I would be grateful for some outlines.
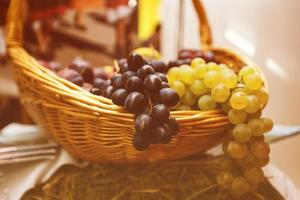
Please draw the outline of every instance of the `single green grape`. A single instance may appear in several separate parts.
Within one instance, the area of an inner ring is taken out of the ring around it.
[[[263,81],[260,75],[258,74],[251,74],[244,77],[244,82],[247,88],[249,88],[251,90],[257,90],[261,88],[263,84]]]
[[[167,74],[168,82],[171,84],[176,81],[179,80],[180,80],[181,72],[181,68],[177,67],[174,67],[170,69]]]
[[[177,80],[175,81],[171,84],[171,88],[176,91],[181,98],[185,93],[186,89],[185,85],[181,82],[181,81]]]
[[[205,85],[202,80],[197,80],[199,79],[195,80],[193,84],[190,87],[190,89],[194,95],[199,96],[205,94],[208,90],[208,89]]]
[[[247,153],[248,149],[246,144],[242,144],[238,142],[234,141],[233,141],[229,143],[227,147],[227,151],[228,155],[234,159],[242,159]]]
[[[270,148],[268,144],[264,142],[258,141],[254,142],[250,145],[250,150],[251,152],[256,158],[261,159],[265,159],[269,156]]]
[[[230,94],[230,89],[226,87],[226,86],[222,84],[219,84],[213,88],[211,92],[211,95],[214,100],[215,101],[219,103],[223,103],[224,102],[229,98]]]
[[[195,70],[189,66],[188,65],[184,65],[179,68],[181,68],[180,81],[181,79],[184,84],[190,85],[194,82],[196,78],[195,74]]]
[[[239,81],[243,81],[245,76],[247,76],[251,74],[254,74],[255,72],[255,68],[250,66],[246,66],[241,69],[240,70],[238,75]]]
[[[191,90],[187,89],[185,93],[181,99],[182,104],[189,105],[187,106],[192,106],[196,103],[197,99],[197,97],[193,94]]]
[[[222,70],[221,71],[222,81],[225,86],[231,89],[236,87],[238,82],[238,78],[236,74],[228,71]]]
[[[234,70],[230,69],[228,65],[221,63],[223,64],[219,64],[220,71],[221,70],[232,70],[232,71]]]
[[[200,64],[198,65],[194,68],[195,70],[197,80],[198,79],[203,79],[203,78],[205,75],[207,71],[208,70],[206,65],[204,64]]]
[[[248,124],[252,131],[252,135],[257,137],[258,136],[262,136],[264,132],[264,125],[263,120],[259,119],[250,119],[252,120],[248,121]]]
[[[249,141],[249,139],[250,139],[252,135],[252,131],[250,127],[249,128],[248,124],[238,124],[238,126],[237,124],[233,130],[233,135],[234,139],[238,142],[242,142],[243,143]]]
[[[221,69],[218,64],[217,64],[213,62],[211,62],[207,63],[208,72],[209,71],[220,71]]]
[[[228,118],[229,122],[236,125],[237,124],[243,123],[247,118],[247,116],[246,112],[242,110],[238,110],[230,109],[228,113]]]
[[[243,195],[250,191],[250,185],[244,177],[240,176],[236,177],[235,177],[232,183],[230,191],[233,196],[239,198]]]
[[[208,71],[205,75],[203,80],[205,85],[209,88],[213,88],[215,86],[219,83],[221,82],[221,78],[219,72],[215,71]]]
[[[260,103],[258,99],[255,95],[248,95],[248,103],[244,110],[248,113],[256,113],[260,108]]]
[[[243,173],[245,178],[249,183],[253,185],[257,185],[263,181],[264,179],[264,174],[262,169],[260,168],[255,167],[253,168],[249,168],[245,169]]]
[[[261,120],[263,121],[264,127],[264,133],[266,133],[272,130],[273,128],[273,121],[269,118],[262,118]]]
[[[194,68],[195,68],[200,65],[206,64],[205,60],[201,58],[194,58],[191,62],[191,67]]]
[[[244,109],[248,104],[248,99],[246,93],[242,92],[234,92],[231,97],[230,99],[230,103],[231,107],[235,109],[240,110]]]
[[[234,178],[231,172],[227,171],[222,171],[224,172],[221,172],[218,174],[216,179],[219,186],[225,189],[226,188],[230,188],[232,183],[234,179]]]
[[[205,110],[203,111],[211,110],[215,109],[217,105],[216,103],[210,95],[204,95],[200,97],[198,101],[198,106],[200,110]]]
[[[269,99],[269,96],[265,88],[261,88],[261,89],[255,91],[254,94],[259,100],[260,104],[261,107],[265,106],[267,103]]]

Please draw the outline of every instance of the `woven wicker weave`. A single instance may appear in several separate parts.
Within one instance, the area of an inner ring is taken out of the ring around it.
[[[96,96],[69,82],[57,76],[53,73],[42,66],[22,48],[22,4],[23,0],[12,0],[8,14],[7,31],[7,35],[9,50],[9,54],[14,64],[13,68],[15,79],[18,84],[21,96],[21,100],[25,107],[36,123],[49,133],[55,140],[74,156],[94,162],[113,162],[118,163],[141,162],[149,162],[167,160],[173,160],[204,151],[220,143],[225,134],[224,130],[229,123],[226,116],[220,110],[206,111],[178,111],[170,113],[177,119],[180,126],[180,133],[167,145],[152,145],[147,151],[141,152],[135,150],[132,145],[132,137],[134,132],[133,119],[133,115],[128,113],[122,108],[112,104],[111,100],[102,97]],[[212,47],[212,41],[210,27],[204,10],[200,1],[193,0],[194,5],[201,23],[200,30],[202,48],[205,50],[210,50],[214,52],[218,61],[230,65],[237,71],[241,67],[247,64],[254,65],[251,61],[230,50]]]

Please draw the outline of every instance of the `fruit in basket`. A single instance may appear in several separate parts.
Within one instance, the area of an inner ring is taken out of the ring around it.
[[[238,110],[230,109],[228,112],[228,119],[230,123],[235,124],[240,124],[244,122],[247,118],[247,116],[246,112],[242,110]],[[225,105],[227,104],[222,104]]]
[[[77,71],[70,69],[65,68],[67,69],[63,69],[58,72],[57,75],[75,84],[79,86],[82,86],[84,82],[84,81],[82,77]]]
[[[127,98],[128,94],[127,90],[122,88],[118,88],[120,89],[115,90],[112,95],[112,102],[117,105],[120,106],[124,106],[126,98]]]
[[[203,111],[212,110],[216,108],[216,103],[210,95],[204,95],[200,97],[198,101],[198,106],[200,110],[205,110]]]
[[[93,68],[93,70],[94,78],[98,78],[105,79],[105,80],[109,78],[109,76],[107,72],[101,67],[95,67],[97,68]]]
[[[111,83],[114,88],[115,89],[119,89],[123,87],[122,75],[120,74],[116,74],[112,76],[111,79]]]
[[[273,121],[271,119],[267,118],[262,118],[262,120],[264,124],[264,132],[266,133],[272,130],[273,128]]]
[[[235,126],[233,130],[233,133],[232,133],[235,140],[239,142],[244,143],[250,140],[250,139],[252,135],[252,131],[248,124],[239,124]]]
[[[218,103],[222,103],[226,101],[227,101],[228,97],[229,99],[230,93],[230,89],[228,88],[223,84],[219,84],[213,88],[211,92],[211,95],[214,101]]]
[[[154,74],[155,72],[155,71],[152,66],[148,65],[145,65],[143,66],[139,69],[137,71],[137,76],[142,79],[143,79],[147,76],[151,74]]]
[[[147,101],[145,97],[142,93],[138,92],[131,92],[127,97],[125,101],[125,108],[128,112],[136,114],[142,113],[145,109],[147,104]]]
[[[159,91],[162,87],[162,82],[159,76],[158,76],[154,74],[151,74],[147,76],[144,80],[143,84],[146,91],[150,93],[154,93]]]
[[[154,60],[150,62],[151,65],[155,71],[156,72],[165,73],[167,67],[165,63],[162,61],[158,60]]]
[[[139,115],[138,115],[135,120],[135,129],[138,134],[146,135],[152,133],[154,122],[151,116],[147,114],[143,113]]]
[[[170,112],[169,108],[165,105],[163,104],[159,104],[154,106],[153,107],[150,114],[151,114],[151,118],[152,117],[156,120],[162,122],[167,122],[169,120]]]
[[[242,109],[246,108],[246,107],[248,104],[248,98],[246,93],[242,92],[235,92],[231,95],[230,100],[230,104],[232,107],[233,108],[238,110],[242,110]]]
[[[253,90],[257,90],[261,88],[262,86],[263,81],[260,75],[258,74],[249,74],[251,75],[244,76],[244,78],[243,79],[245,84],[248,89]]]
[[[169,88],[162,88],[159,93],[160,97],[160,102],[170,107],[172,107],[176,105],[179,101],[179,96],[173,89]]]
[[[121,77],[123,85],[125,85],[128,79],[133,76],[136,76],[136,73],[132,71],[126,71],[128,72],[124,72],[122,75],[122,79]]]
[[[143,80],[136,76],[131,76],[133,77],[128,78],[125,84],[125,87],[127,91],[131,92],[136,91],[141,91],[139,92],[143,91]]]
[[[136,53],[132,54],[131,54],[128,59],[127,61],[128,67],[128,69],[135,72],[141,67],[144,65],[144,60],[142,56],[138,54],[134,54]]]
[[[146,150],[149,146],[150,144],[148,139],[139,134],[135,134],[133,137],[132,143],[133,143],[134,148],[140,151]]]
[[[93,83],[94,78],[94,74],[93,70],[90,65],[90,63],[83,59],[79,57],[76,57],[72,62],[69,67],[69,69],[72,69],[80,73],[80,74],[83,78],[85,82],[92,83]]]

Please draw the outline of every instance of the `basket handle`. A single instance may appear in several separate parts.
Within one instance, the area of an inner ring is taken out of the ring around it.
[[[192,0],[195,10],[197,14],[199,25],[199,29],[200,39],[201,45],[204,50],[209,48],[212,44],[213,42],[211,29],[206,12],[201,0]]]
[[[8,47],[21,46],[23,41],[23,12],[24,0],[11,0],[8,11],[7,16],[6,32],[7,36],[7,43]]]
[[[17,46],[21,46],[23,41],[23,7],[24,3],[23,5],[24,0],[11,0],[7,16],[7,22],[6,26],[7,30],[6,29],[7,35],[7,43],[8,47]],[[199,31],[202,48],[205,49],[209,48],[212,44],[212,35],[211,30],[205,9],[202,4],[201,0],[192,0],[193,2],[194,7],[198,17],[199,25]]]

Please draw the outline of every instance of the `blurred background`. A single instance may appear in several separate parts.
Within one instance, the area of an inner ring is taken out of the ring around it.
[[[24,7],[25,16],[24,25],[24,47],[33,55],[41,61],[57,61],[64,66],[69,64],[76,56],[81,56],[88,60],[95,66],[101,66],[112,65],[113,59],[125,57],[132,49],[143,46],[152,46],[161,51],[165,61],[176,58],[178,50],[184,48],[201,49],[198,32],[199,25],[190,0],[71,0],[26,0]],[[300,74],[300,47],[299,0],[222,0],[203,0],[212,26],[215,45],[232,48],[246,55],[260,66],[268,80],[271,98],[268,105],[264,111],[264,115],[272,118],[279,128],[292,127],[300,127],[300,83],[298,75]],[[18,93],[10,72],[5,45],[5,15],[9,0],[0,0],[0,98],[0,126],[2,127],[12,121],[31,123],[30,119],[22,108],[18,100]],[[272,151],[272,161],[287,173],[290,177],[294,177],[296,183],[300,186],[300,175],[298,171],[300,167],[300,158],[286,158],[287,151],[294,153],[300,150],[300,137],[298,136],[281,143],[274,144]],[[277,131],[280,135],[284,132]]]

